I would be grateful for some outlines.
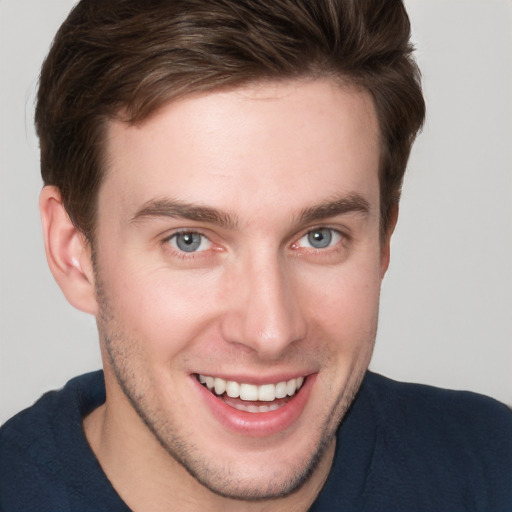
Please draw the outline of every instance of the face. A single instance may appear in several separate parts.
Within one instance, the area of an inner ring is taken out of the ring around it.
[[[265,84],[187,98],[171,103],[139,127],[117,122],[110,123],[107,150],[108,170],[99,195],[95,263],[99,327],[103,350],[109,407],[129,418],[128,408],[145,422],[126,421],[125,429],[146,428],[162,447],[163,456],[175,459],[206,488],[224,496],[252,499],[282,496],[298,488],[333,447],[335,430],[358,388],[369,363],[376,331],[380,282],[388,261],[379,236],[378,127],[369,95],[324,81]]]

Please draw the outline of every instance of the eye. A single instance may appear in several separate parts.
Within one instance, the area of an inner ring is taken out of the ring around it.
[[[342,239],[342,235],[339,231],[329,228],[318,228],[310,231],[303,236],[297,243],[298,246],[303,247],[310,247],[316,249],[325,249],[338,243]]]
[[[212,245],[209,239],[205,236],[196,232],[179,232],[171,236],[168,240],[171,246],[179,251],[188,253],[204,251],[209,249]]]

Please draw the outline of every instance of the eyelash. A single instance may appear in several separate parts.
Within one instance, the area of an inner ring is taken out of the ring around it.
[[[187,260],[206,256],[210,249],[213,243],[209,237],[203,233],[197,231],[184,229],[173,233],[162,240],[162,245],[166,246],[170,246],[174,254],[174,256],[183,259],[187,259]],[[206,240],[210,245],[209,247],[203,250],[199,251],[187,251],[183,250],[178,247],[176,241],[176,246],[171,242],[175,239],[181,235],[200,235],[202,244]]]
[[[323,252],[334,249],[338,245],[346,240],[347,236],[343,233],[337,229],[325,226],[321,226],[310,229],[306,232],[292,244],[292,248],[297,249],[301,248],[298,244],[304,239],[315,233],[328,232],[327,246],[323,247],[306,247],[306,249],[315,251],[316,252]],[[325,233],[322,233],[322,236],[325,236]],[[311,245],[312,241],[308,240]],[[322,241],[320,238],[320,242]]]
[[[305,232],[291,244],[292,250],[296,251],[304,249],[309,253],[328,253],[337,249],[339,250],[339,246],[348,241],[348,236],[339,230],[328,226],[319,226],[309,229]],[[184,229],[173,233],[162,240],[162,245],[170,246],[175,255],[182,259],[190,259],[208,256],[208,254],[214,244],[208,236],[198,231]],[[198,235],[201,239],[201,245],[206,241],[210,245],[201,251],[186,251],[181,249],[176,242],[174,243],[171,242],[181,235]],[[299,242],[313,233],[323,231],[328,231],[330,238],[326,247],[302,247]],[[336,241],[332,244],[332,238]]]

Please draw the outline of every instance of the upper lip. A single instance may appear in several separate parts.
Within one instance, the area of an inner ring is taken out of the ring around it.
[[[267,384],[277,384],[277,383],[301,377],[305,378],[315,372],[308,371],[300,372],[295,371],[293,372],[285,372],[277,374],[264,376],[260,374],[258,375],[250,375],[230,374],[215,372],[202,371],[192,374],[197,377],[200,375],[220,378],[227,381],[232,381],[257,385],[259,386]]]

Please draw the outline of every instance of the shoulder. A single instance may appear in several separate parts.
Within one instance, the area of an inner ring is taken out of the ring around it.
[[[0,449],[4,450],[30,447],[30,453],[35,454],[39,452],[38,447],[49,446],[47,444],[58,437],[58,427],[64,420],[81,421],[81,415],[89,408],[93,408],[104,400],[104,384],[102,371],[98,371],[73,378],[61,389],[45,393],[35,404],[19,413],[6,422],[0,429],[0,438],[1,442]]]
[[[428,385],[398,382],[374,373],[369,372],[364,382],[375,405],[390,422],[398,420],[408,426],[434,433],[438,429],[445,433],[448,429],[456,432],[462,437],[466,436],[481,439],[482,434],[501,433],[506,440],[510,441],[512,430],[512,410],[505,405],[489,397],[468,391],[457,391],[433,387]],[[434,426],[438,427],[432,432]]]
[[[103,379],[101,371],[71,379],[62,390],[47,392],[32,406],[18,414],[5,423],[0,430],[0,503],[2,510],[37,509],[36,503],[58,511],[67,500],[63,476],[69,472],[68,461],[73,459],[71,452],[79,449],[82,430],[81,423],[82,416],[100,403],[104,395]],[[30,509],[30,503],[35,507]]]
[[[382,460],[387,473],[386,478],[393,481],[414,482],[415,492],[430,496],[434,493],[446,503],[455,498],[467,503],[467,509],[505,510],[512,506],[512,411],[505,405],[493,399],[471,392],[447,390],[425,385],[397,382],[369,372],[365,380],[364,387],[372,402],[381,436]],[[460,510],[454,505],[452,510]]]

